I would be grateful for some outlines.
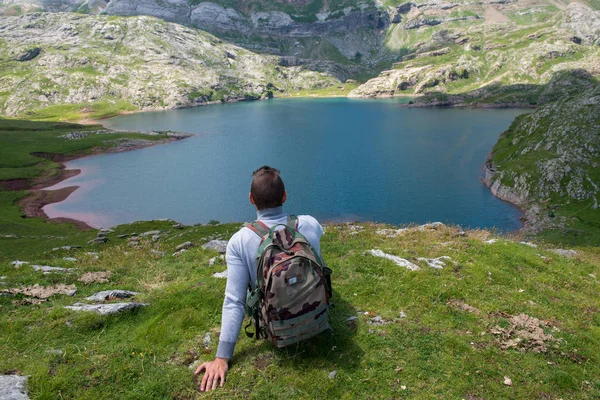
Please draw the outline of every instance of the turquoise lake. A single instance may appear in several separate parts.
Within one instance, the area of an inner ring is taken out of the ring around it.
[[[288,192],[287,212],[298,214],[310,214],[323,221],[366,220],[396,224],[438,221],[459,224],[465,227],[495,227],[504,231],[517,230],[520,226],[518,209],[492,196],[480,180],[485,159],[498,137],[524,109],[422,109],[402,107],[398,100],[357,100],[337,98],[333,99],[280,99],[127,115],[104,121],[108,128],[132,130],[168,130],[194,133],[195,137],[168,144],[122,153],[93,156],[69,162],[67,168],[82,169],[81,174],[54,187],[81,186],[66,201],[44,207],[51,217],[61,216],[80,219],[95,227],[107,227],[139,220],[169,218],[188,224],[217,220],[223,222],[254,220],[255,212],[247,200],[252,171],[266,164],[280,169]]]

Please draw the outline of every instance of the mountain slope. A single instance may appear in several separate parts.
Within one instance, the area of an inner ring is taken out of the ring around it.
[[[447,26],[443,29],[425,25],[414,30],[423,39],[417,44],[407,44],[415,49],[391,69],[349,93],[351,97],[374,97],[398,95],[415,95],[417,105],[534,105],[549,102],[565,94],[574,93],[589,86],[590,78],[600,76],[600,14],[579,3],[571,3],[564,11],[552,6],[538,6],[528,9],[514,10],[510,1],[508,6],[490,8],[485,18],[466,26]],[[417,40],[406,36],[404,41]],[[578,71],[575,75],[567,71]],[[556,80],[563,83],[553,85]]]
[[[221,40],[205,32],[150,17],[135,17],[131,18],[60,13],[36,13],[15,17],[5,17],[0,20],[0,113],[11,116],[24,115],[39,117],[61,113],[80,114],[79,110],[103,113],[124,110],[146,110],[193,106],[215,101],[231,101],[269,97],[275,92],[318,88],[340,83],[332,74],[306,70],[302,67],[282,67],[280,57],[259,55]]]

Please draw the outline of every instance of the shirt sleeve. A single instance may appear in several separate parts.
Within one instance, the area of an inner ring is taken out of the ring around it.
[[[249,284],[249,273],[239,250],[239,236],[234,235],[228,244],[226,252],[227,274],[227,281],[222,312],[222,318],[220,338],[216,356],[220,358],[225,358],[230,359],[233,355],[235,346],[241,327],[245,312],[245,307],[246,295]]]

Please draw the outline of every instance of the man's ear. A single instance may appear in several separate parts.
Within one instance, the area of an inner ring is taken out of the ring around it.
[[[252,193],[249,193],[249,200],[252,205],[255,205],[255,203]]]
[[[282,199],[282,204],[284,204],[286,202],[287,198],[287,191],[284,191],[284,193]]]

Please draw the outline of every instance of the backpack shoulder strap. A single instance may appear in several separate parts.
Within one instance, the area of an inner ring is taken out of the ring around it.
[[[297,216],[295,215],[290,215],[287,220],[286,225],[291,228],[295,230],[298,230],[299,220]]]
[[[262,238],[266,235],[269,234],[270,230],[262,221],[257,221],[250,223],[245,223],[244,226],[248,228],[254,232],[260,237]]]

